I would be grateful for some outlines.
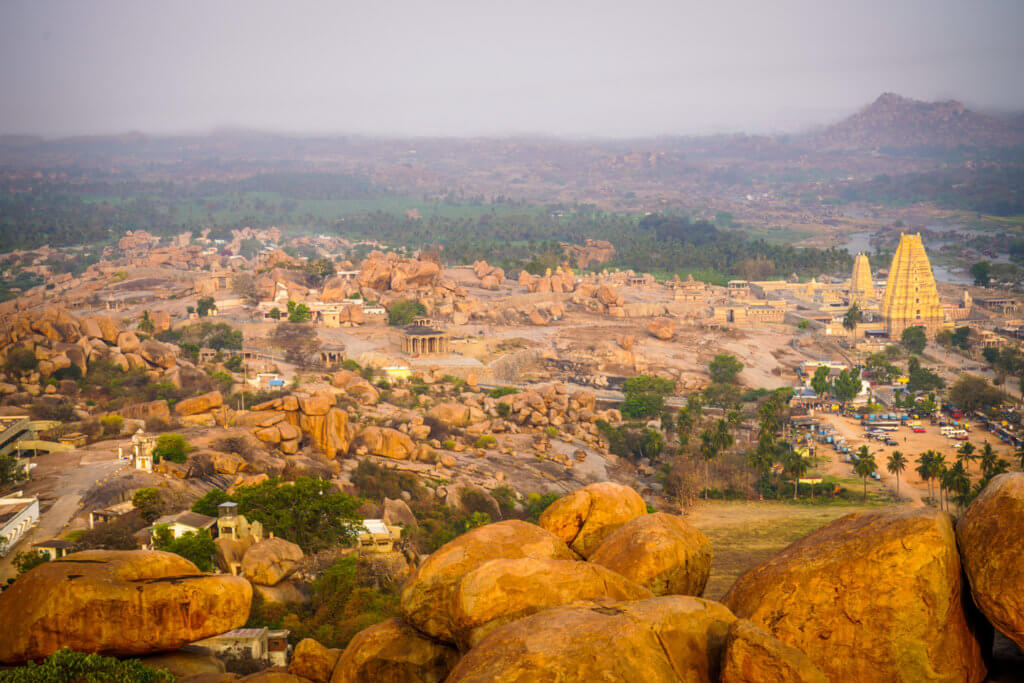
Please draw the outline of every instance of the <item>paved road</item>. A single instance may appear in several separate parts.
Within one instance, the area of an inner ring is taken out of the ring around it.
[[[31,483],[44,485],[46,490],[59,494],[51,506],[41,514],[38,524],[10,550],[6,556],[0,559],[0,583],[15,576],[15,571],[11,564],[15,556],[20,552],[31,550],[33,544],[51,539],[59,535],[79,512],[82,497],[96,482],[127,466],[127,464],[116,460],[113,455],[82,452],[79,464],[72,464],[56,473],[45,475],[45,479]],[[26,495],[30,495],[34,486],[29,486]]]

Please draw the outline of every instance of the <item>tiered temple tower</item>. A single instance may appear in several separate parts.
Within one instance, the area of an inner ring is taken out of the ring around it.
[[[862,253],[858,253],[855,257],[851,279],[850,290],[850,297],[851,301],[863,302],[870,299],[874,298],[875,294],[871,274],[869,262],[867,256]]]
[[[912,326],[922,326],[930,336],[942,327],[944,315],[933,274],[920,235],[902,234],[890,268],[882,305],[882,313],[889,336],[898,340],[905,328]]]

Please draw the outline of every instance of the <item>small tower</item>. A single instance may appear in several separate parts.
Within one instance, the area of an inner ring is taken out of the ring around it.
[[[871,276],[870,265],[867,257],[864,253],[859,253],[855,256],[850,285],[850,296],[851,302],[856,301],[862,302],[874,298],[875,295],[873,283]]]

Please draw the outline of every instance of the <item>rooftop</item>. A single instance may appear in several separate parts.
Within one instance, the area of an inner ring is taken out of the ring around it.
[[[216,518],[189,511],[185,511],[170,515],[165,515],[156,520],[154,525],[176,523],[199,529],[212,527],[211,526],[216,523]]]
[[[441,336],[446,334],[447,332],[424,325],[408,325],[403,328],[406,335],[421,336]]]

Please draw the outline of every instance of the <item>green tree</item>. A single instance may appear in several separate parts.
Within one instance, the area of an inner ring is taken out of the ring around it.
[[[866,486],[867,478],[873,474],[877,469],[877,464],[875,460],[874,455],[869,452],[866,445],[862,445],[858,451],[858,459],[854,467],[856,474],[862,478],[863,484],[863,501],[866,502]]]
[[[422,303],[415,300],[405,299],[393,302],[388,309],[388,324],[394,326],[399,326],[411,324],[416,317],[424,315],[426,310]]]
[[[985,407],[997,407],[1006,400],[1006,394],[990,384],[986,378],[968,374],[962,374],[952,386],[949,391],[949,398],[952,403],[964,410],[973,411]]]
[[[831,387],[831,381],[829,380],[830,368],[827,366],[820,366],[816,369],[811,381],[811,387],[818,396],[825,396]]]
[[[18,457],[11,455],[0,455],[0,487],[2,487],[14,484],[27,478],[27,473],[24,467],[19,462]]]
[[[151,318],[148,310],[144,310],[138,325],[138,330],[148,334],[152,334],[155,328],[155,326]]]
[[[297,303],[293,301],[287,301],[287,307],[288,321],[292,323],[301,323],[308,322],[311,318],[312,312],[306,304],[302,303]]]
[[[711,426],[701,432],[701,441],[698,452],[705,464],[705,499],[707,499],[710,482],[710,462],[725,450],[732,446],[734,439],[729,427],[727,420],[720,418]]]
[[[272,319],[276,320],[280,320],[281,316],[281,312],[276,306],[268,312],[268,316]]]
[[[897,486],[897,499],[900,499],[900,480],[901,474],[905,471],[907,463],[906,457],[899,450],[894,450],[888,458],[887,465],[887,471],[896,476]]]
[[[952,498],[961,510],[969,503],[971,484],[970,477],[962,461],[957,461],[943,473],[943,480],[944,488],[953,494]]]
[[[708,370],[713,382],[724,384],[733,384],[737,382],[739,373],[743,370],[744,366],[735,356],[728,354],[719,354],[709,363]]]
[[[16,568],[19,575],[23,574],[51,560],[47,552],[40,550],[28,550],[30,551],[19,552],[15,557],[12,564]]]
[[[160,435],[157,439],[155,447],[153,451],[153,455],[162,459],[177,463],[184,463],[188,452],[192,450],[187,441],[181,434],[171,432]]]
[[[858,304],[855,301],[846,312],[843,318],[843,327],[848,330],[853,331],[862,321],[862,312]]]
[[[836,399],[845,404],[855,399],[859,394],[862,388],[862,381],[860,377],[860,370],[857,368],[842,370],[837,378],[833,381],[832,391]]]
[[[956,450],[956,458],[958,462],[971,462],[977,457],[975,454],[975,446],[969,442],[965,442]],[[993,451],[987,441],[985,444],[990,452]]]
[[[0,671],[0,681],[8,683],[156,683],[164,681],[173,682],[176,678],[166,670],[145,666],[137,659],[121,659],[77,652],[64,647],[37,664],[31,661],[23,666]]]
[[[320,258],[306,264],[303,269],[309,276],[311,281],[314,286],[318,287],[322,286],[324,282],[335,274],[335,265],[329,260],[325,258]]]
[[[349,543],[356,538],[361,518],[358,512],[358,500],[338,491],[332,483],[311,477],[299,477],[293,483],[272,479],[253,486],[239,488],[232,497],[238,504],[238,512],[248,518],[260,521],[266,530],[297,544],[307,553],[313,553],[332,546]]]
[[[620,405],[620,410],[623,416],[633,419],[640,419],[654,416],[661,412],[664,405],[664,399],[663,395],[655,393],[630,394]]]
[[[975,263],[970,267],[969,272],[973,279],[976,286],[988,287],[991,281],[991,263],[987,261],[980,261]]]
[[[151,523],[161,516],[164,510],[164,504],[161,496],[159,490],[153,487],[145,487],[137,490],[132,497],[132,503],[134,508],[139,510],[140,514],[147,523]]]
[[[18,346],[8,351],[5,366],[6,370],[15,374],[28,373],[34,370],[37,366],[38,360],[34,351],[26,347]]]
[[[623,384],[622,390],[627,396],[636,394],[653,393],[664,395],[672,394],[675,390],[675,383],[671,380],[655,376],[642,374],[626,379]]]
[[[921,327],[917,326],[911,326],[903,330],[901,337],[901,344],[909,353],[920,354],[925,350],[927,343],[927,338],[925,330]]]
[[[807,474],[812,464],[810,458],[803,454],[802,449],[790,449],[785,450],[782,463],[785,470],[793,477],[794,489],[794,500],[797,499],[799,479]]]
[[[218,488],[214,488],[195,502],[190,509],[193,512],[212,517],[218,516],[218,506],[225,502],[231,502],[232,498],[222,489]]]
[[[700,393],[694,393],[687,397],[687,401],[684,407],[679,410],[677,414],[677,435],[681,446],[685,446],[689,443],[690,437],[701,420],[703,408],[703,401]]]
[[[204,317],[216,310],[215,302],[213,297],[203,297],[198,300],[196,306],[196,312],[200,317]]]
[[[153,548],[177,554],[191,561],[203,572],[209,572],[213,569],[216,547],[210,534],[207,530],[203,529],[193,532],[186,532],[176,539],[167,524],[156,525],[153,531]]]

